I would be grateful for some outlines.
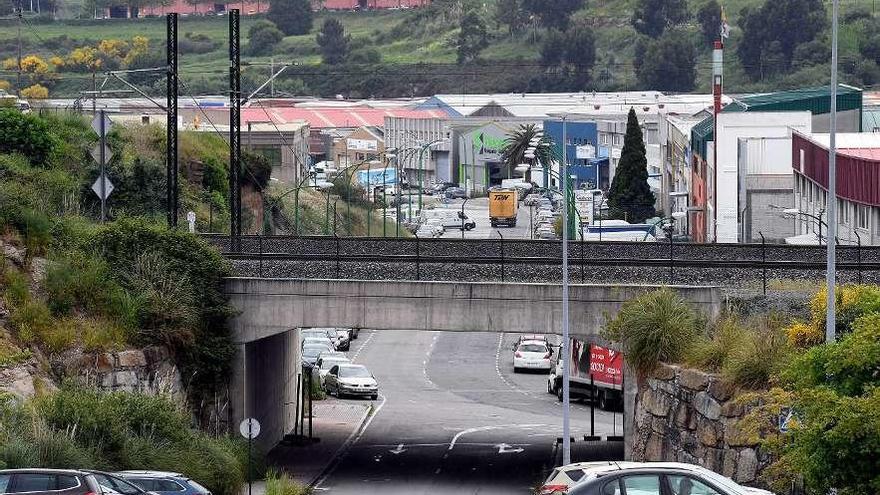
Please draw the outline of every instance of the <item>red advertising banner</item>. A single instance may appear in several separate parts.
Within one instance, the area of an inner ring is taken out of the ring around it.
[[[623,355],[615,350],[602,347],[595,345],[590,345],[590,371],[594,378],[595,382],[600,382],[618,385],[622,384],[623,376]]]

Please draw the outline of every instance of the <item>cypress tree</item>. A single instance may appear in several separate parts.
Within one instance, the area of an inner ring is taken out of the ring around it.
[[[655,197],[648,184],[646,150],[642,134],[635,111],[632,107],[629,113],[623,150],[611,186],[608,199],[608,203],[612,215],[623,218],[632,223],[641,223],[655,215]]]

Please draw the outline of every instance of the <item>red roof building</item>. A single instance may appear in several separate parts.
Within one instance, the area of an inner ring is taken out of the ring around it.
[[[838,239],[842,242],[856,243],[860,235],[862,244],[880,245],[880,135],[874,133],[838,134],[838,149],[836,157]],[[792,163],[795,179],[795,204],[798,210],[808,215],[798,215],[796,222],[796,234],[820,233],[818,222],[808,216],[820,217],[827,223],[827,199],[829,176],[828,135],[806,135],[795,133],[792,140]]]

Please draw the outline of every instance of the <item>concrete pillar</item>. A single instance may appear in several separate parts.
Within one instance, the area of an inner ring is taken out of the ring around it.
[[[297,377],[301,372],[299,334],[299,330],[289,330],[239,347],[233,367],[233,377],[230,386],[230,403],[233,426],[236,430],[240,422],[247,417],[252,417],[258,420],[261,426],[261,433],[254,443],[258,449],[267,452],[283,439],[284,435],[292,431],[298,404],[296,391]]]
[[[230,410],[229,415],[231,421],[230,428],[233,433],[237,432],[240,422],[245,419],[246,409],[246,352],[247,344],[238,344],[232,366],[232,373],[229,390],[229,406]]]
[[[624,459],[628,461],[632,460],[632,451],[634,435],[634,429],[636,405],[636,400],[638,392],[638,375],[628,364],[623,367],[624,375],[624,410],[623,414],[624,420]]]

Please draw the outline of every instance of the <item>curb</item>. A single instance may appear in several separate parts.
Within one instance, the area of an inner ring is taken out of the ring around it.
[[[359,426],[350,434],[342,445],[337,449],[332,458],[322,470],[308,482],[307,486],[311,488],[316,488],[338,465],[342,458],[357,438],[362,434],[369,422],[368,420],[371,416],[371,409],[374,417],[385,401],[384,396],[382,402],[378,408],[366,407],[364,412],[359,421]]]

